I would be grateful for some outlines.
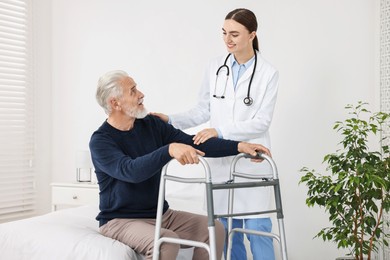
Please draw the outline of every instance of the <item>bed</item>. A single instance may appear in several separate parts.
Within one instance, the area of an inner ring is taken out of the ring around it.
[[[0,224],[0,259],[13,260],[44,260],[48,259],[63,260],[140,260],[145,258],[138,254],[126,245],[120,242],[104,236],[99,233],[98,223],[95,219],[99,211],[96,203],[90,204],[86,205],[54,211],[44,215],[16,221]],[[172,209],[183,210],[199,214],[206,214],[204,210],[203,201],[204,185],[200,184],[189,184],[177,185],[173,182],[167,182],[166,193],[166,197]],[[203,176],[203,169],[199,166],[191,167],[183,166],[187,167],[185,172],[186,176],[193,177]],[[187,248],[185,249],[180,249],[177,260],[192,259],[193,248]],[[182,172],[181,164],[176,170],[174,161],[170,169],[175,174]],[[93,201],[98,201],[98,197],[96,197]]]
[[[98,222],[94,219],[98,212],[97,206],[90,205],[80,206],[81,207],[70,208],[52,212],[44,215],[16,221],[0,224],[0,249],[1,259],[14,260],[44,260],[48,259],[65,260],[138,260],[144,259],[144,257],[134,252],[131,248],[120,242],[103,236],[98,231]],[[191,249],[181,249],[177,259],[187,259],[191,253]]]
[[[44,215],[12,222],[5,223],[0,225],[0,250],[2,259],[22,260],[63,259],[96,259],[141,260],[143,257],[135,253],[131,248],[120,242],[103,236],[98,232],[98,222],[95,220],[98,210],[95,206],[89,205],[66,209],[53,212]]]

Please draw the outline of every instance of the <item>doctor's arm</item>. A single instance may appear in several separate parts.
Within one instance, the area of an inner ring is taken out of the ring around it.
[[[198,95],[198,101],[196,105],[192,108],[187,111],[179,113],[168,115],[161,113],[156,112],[152,112],[149,114],[159,117],[163,121],[172,125],[176,128],[183,130],[200,125],[207,122],[210,118],[210,101],[208,83],[208,78],[207,73],[204,78],[200,89]]]
[[[196,105],[192,108],[185,112],[180,113],[176,113],[169,116],[170,123],[175,127],[182,130],[197,126],[207,122],[210,118],[210,98],[209,81],[209,77],[208,70],[206,70],[203,79],[201,86],[198,93],[198,100]]]

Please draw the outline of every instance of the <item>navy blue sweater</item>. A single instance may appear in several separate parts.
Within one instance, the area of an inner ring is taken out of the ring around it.
[[[92,158],[100,190],[100,212],[96,218],[101,226],[115,218],[156,218],[161,169],[173,158],[169,155],[169,144],[174,142],[188,144],[206,153],[206,157],[220,157],[238,154],[238,142],[234,141],[213,138],[198,146],[193,144],[192,137],[153,116],[148,116],[143,119],[137,119],[132,129],[128,131],[121,131],[111,126],[105,121],[98,130],[93,133],[89,144]],[[169,205],[165,200],[164,207],[164,212],[168,209]]]

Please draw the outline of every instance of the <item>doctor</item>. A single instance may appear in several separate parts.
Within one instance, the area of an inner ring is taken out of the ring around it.
[[[270,149],[270,140],[269,129],[272,119],[277,96],[278,82],[278,71],[260,55],[257,36],[257,18],[251,10],[239,8],[234,10],[226,15],[222,30],[223,38],[226,45],[228,54],[212,60],[206,70],[200,91],[198,104],[192,109],[186,112],[168,116],[160,113],[151,113],[179,128],[186,129],[210,121],[211,128],[204,129],[196,134],[193,140],[195,144],[200,144],[212,137],[222,137],[226,139],[245,141],[262,144]],[[235,189],[234,212],[264,211],[270,208],[271,188],[250,188],[248,189]],[[273,239],[260,236],[247,235],[254,260],[270,260],[274,259]],[[242,218],[238,217],[233,219],[233,228],[240,227],[269,232],[272,228],[272,223],[269,216],[260,215]],[[225,181],[229,179],[230,165],[233,157],[209,159],[212,175],[215,182]],[[239,172],[259,174],[265,174],[270,171],[269,166],[264,164],[256,165],[247,160],[240,160],[236,168]],[[247,259],[243,234],[236,233],[233,240],[232,259],[240,260]],[[214,192],[214,198],[215,214],[221,214],[227,213],[228,190],[219,190]],[[227,219],[221,219],[225,226],[227,229]]]

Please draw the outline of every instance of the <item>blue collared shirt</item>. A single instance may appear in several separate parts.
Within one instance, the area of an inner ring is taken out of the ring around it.
[[[252,64],[254,62],[254,58],[253,56],[250,60],[243,64],[238,64],[238,63],[233,55],[232,54],[231,63],[232,73],[234,89],[236,88],[237,83],[239,79]]]

